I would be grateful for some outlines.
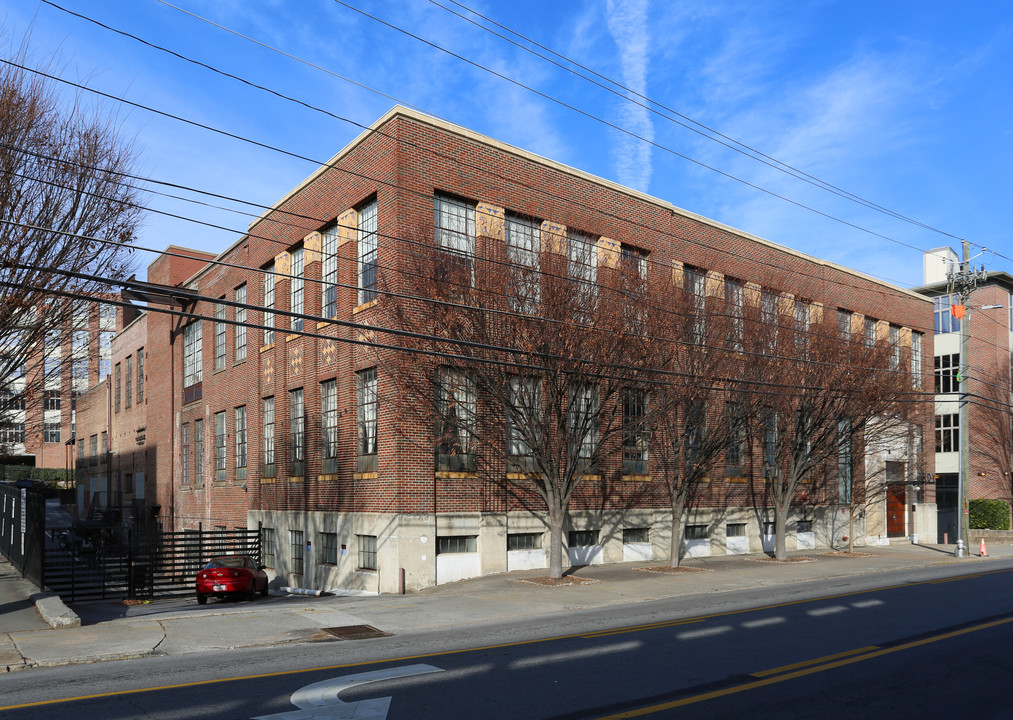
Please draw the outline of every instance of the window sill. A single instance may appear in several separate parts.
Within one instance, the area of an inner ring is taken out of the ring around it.
[[[287,478],[288,482],[292,483],[303,482],[305,478],[303,477],[305,476],[291,476]]]
[[[275,483],[275,478],[261,478],[259,482],[260,485],[273,484]]]
[[[274,348],[274,342],[264,345],[259,348],[259,352],[263,353]]]
[[[337,481],[340,477],[336,474],[322,474],[317,476],[317,480],[323,482],[328,482]]]
[[[507,480],[517,480],[540,479],[542,474],[536,472],[527,473],[523,472],[509,472],[505,474]]]
[[[370,575],[374,575],[377,573],[377,569],[373,568],[364,568],[358,567],[360,568],[355,568],[354,572],[366,574]]]
[[[465,478],[470,479],[479,479],[479,473],[472,471],[435,471],[435,477],[439,479]]]
[[[239,360],[234,360],[233,365],[233,367],[236,367],[240,365],[245,364],[246,360],[245,356],[243,359]]]
[[[352,314],[354,315],[364,311],[373,307],[378,304],[379,298],[370,301],[359,305],[352,309]]]
[[[377,479],[378,475],[376,471],[372,472],[358,473],[353,474],[353,480],[362,480]]]
[[[297,339],[301,338],[303,336],[299,333],[291,333],[286,335],[285,340],[286,343],[290,342]]]
[[[726,478],[726,482],[731,483],[743,484],[749,482],[749,478],[740,476],[732,476]]]
[[[319,330],[327,328],[332,327],[334,323],[327,321],[321,322],[316,322],[316,329]]]
[[[651,474],[625,474],[621,476],[621,480],[625,482],[651,482]]]

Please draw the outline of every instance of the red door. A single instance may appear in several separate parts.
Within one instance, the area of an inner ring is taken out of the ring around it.
[[[896,537],[903,537],[905,533],[906,489],[903,484],[888,484],[887,489],[886,507],[887,515],[887,536],[891,538]]]

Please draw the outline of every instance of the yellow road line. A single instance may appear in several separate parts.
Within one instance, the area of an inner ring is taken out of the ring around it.
[[[752,677],[766,677],[808,666],[818,664],[861,653],[872,651],[878,649],[878,646],[866,646],[866,647],[846,651],[839,653],[780,667],[762,671],[751,673]]]
[[[596,720],[620,720],[648,715],[748,691],[852,664],[952,638],[961,635],[988,629],[1001,625],[1013,622],[1013,616],[1002,619],[887,648],[874,650],[865,654],[846,658],[830,662],[823,665],[801,669],[781,675],[765,678],[735,686],[621,713],[601,717]]]

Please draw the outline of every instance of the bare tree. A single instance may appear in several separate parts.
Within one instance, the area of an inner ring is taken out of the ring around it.
[[[906,423],[911,414],[911,375],[905,372],[901,346],[895,330],[877,322],[857,329],[823,313],[822,306],[790,296],[764,292],[760,298],[758,322],[751,322],[746,343],[752,359],[746,366],[748,377],[766,391],[752,406],[752,426],[758,429],[765,485],[775,517],[775,558],[786,559],[786,526],[792,506],[826,500],[832,480],[838,477],[838,461],[843,447],[850,453],[864,441],[866,431],[874,427],[876,433],[887,433]]]
[[[1013,506],[1013,384],[1009,367],[997,363],[985,372],[981,380],[976,383],[980,395],[972,398],[971,403],[974,421],[972,425],[972,438],[976,438],[975,447],[981,458],[993,466],[990,476],[998,478],[995,489],[997,496],[1011,501]]]
[[[703,274],[690,269],[682,272],[683,287],[674,289],[664,305],[675,309],[657,314],[651,328],[661,339],[656,348],[654,367],[668,369],[651,388],[652,454],[657,458],[653,472],[662,476],[670,503],[672,527],[670,562],[672,568],[680,567],[685,512],[696,500],[710,473],[718,467],[724,470],[728,453],[742,451],[744,455],[732,457],[732,463],[739,462],[739,473],[743,474],[748,396],[742,394],[740,381],[745,324],[744,286],[736,281],[709,281]]]
[[[39,76],[17,66],[26,66],[28,54],[24,45],[9,54],[11,64],[0,65],[0,295],[0,431],[0,453],[23,438],[24,403],[40,402],[46,381],[59,376],[61,364],[44,361],[70,342],[73,318],[82,314],[71,298],[98,298],[109,290],[104,280],[125,277],[129,250],[87,239],[92,236],[129,244],[134,239],[141,213],[137,203],[139,192],[126,175],[133,165],[133,151],[120,137],[113,123],[63,96]]]
[[[441,357],[423,356],[415,352],[381,354],[381,365],[394,390],[386,401],[395,403],[403,415],[432,430],[432,434],[414,440],[434,453],[437,472],[455,473],[466,478],[468,473],[505,483],[508,492],[527,506],[544,512],[550,537],[548,560],[550,578],[562,577],[563,530],[574,494],[589,477],[602,478],[608,458],[615,458],[624,444],[633,457],[644,442],[648,385],[651,379],[652,342],[646,332],[646,256],[624,254],[575,233],[539,240],[536,226],[520,222],[506,228],[513,242],[506,245],[491,243],[478,255],[458,248],[437,230],[435,249],[412,249],[413,261],[404,278],[380,278],[391,285],[396,281],[407,298],[386,303],[392,326],[435,337],[400,338],[414,350],[445,354]]]

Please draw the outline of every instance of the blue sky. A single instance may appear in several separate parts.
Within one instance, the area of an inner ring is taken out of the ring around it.
[[[784,245],[905,286],[921,284],[921,250],[960,242],[944,233],[969,240],[987,269],[1013,271],[1011,172],[1013,163],[1013,2],[828,2],[585,0],[557,2],[461,0],[465,6],[668,108],[659,115],[530,54],[481,28],[490,25],[447,0],[349,0],[349,4],[473,62],[468,63],[330,0],[171,0],[53,0],[65,8],[366,126],[395,104],[395,100]],[[8,43],[31,31],[30,49],[40,64],[55,53],[60,76],[113,95],[323,162],[360,133],[360,127],[255,90],[34,0],[0,0]],[[84,93],[83,100],[115,118],[138,152],[140,174],[265,205],[273,203],[314,170],[317,165]],[[250,218],[233,212],[151,196],[148,207],[226,227],[224,231],[150,213],[139,244],[155,248],[173,244],[219,252],[237,240]],[[906,222],[818,189],[670,121],[690,119],[806,173],[921,224]],[[492,74],[483,67],[537,90],[538,94]],[[655,144],[625,134],[608,125],[619,126]],[[478,21],[474,25],[444,8]],[[152,259],[139,253],[141,268]]]

